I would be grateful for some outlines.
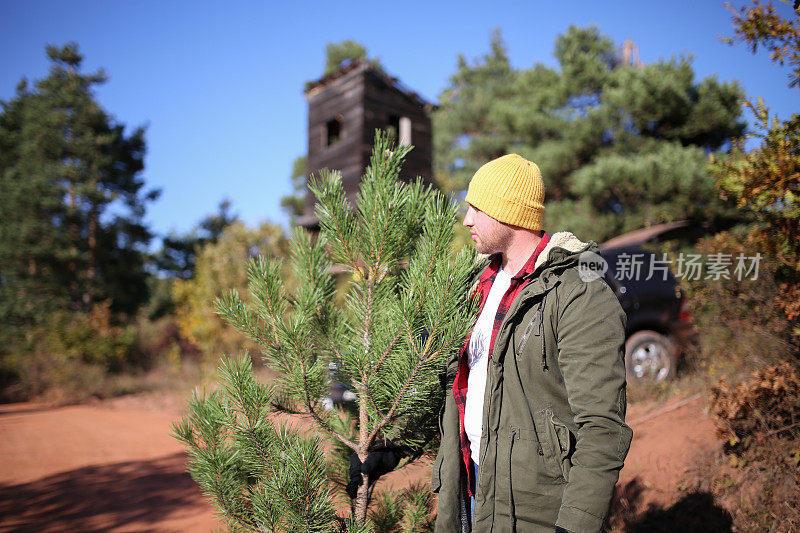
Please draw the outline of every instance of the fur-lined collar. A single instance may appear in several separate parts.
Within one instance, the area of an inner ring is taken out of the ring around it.
[[[535,262],[534,271],[547,262],[551,251],[557,247],[575,253],[584,249],[590,244],[585,242],[581,241],[570,232],[565,231],[552,234],[548,243]]]
[[[550,252],[556,248],[561,248],[570,252],[576,253],[583,250],[588,247],[591,243],[581,241],[570,232],[565,231],[552,234],[548,243],[537,258],[534,267],[534,272],[548,261]],[[488,254],[478,254],[476,257],[476,265],[480,265],[479,271],[482,271],[487,266],[492,255]],[[473,288],[477,285],[477,277],[476,279]]]

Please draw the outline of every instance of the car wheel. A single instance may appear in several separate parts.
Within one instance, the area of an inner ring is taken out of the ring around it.
[[[626,357],[625,362],[627,379],[631,381],[646,382],[660,382],[674,377],[677,359],[675,344],[666,336],[654,331],[644,330],[637,332],[627,339],[625,344],[626,350]]]

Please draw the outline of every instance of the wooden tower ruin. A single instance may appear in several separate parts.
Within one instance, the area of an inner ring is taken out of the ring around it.
[[[367,60],[357,60],[324,77],[307,84],[305,94],[308,104],[308,130],[307,175],[317,174],[322,169],[340,170],[347,198],[354,203],[363,171],[369,162],[376,129],[391,130],[400,144],[415,146],[404,162],[401,174],[403,179],[410,180],[418,176],[427,182],[432,182],[432,132],[430,114],[434,106],[390,76],[378,66]],[[315,197],[307,190],[303,215],[297,219],[300,225],[313,230],[318,228],[318,220],[314,212]]]

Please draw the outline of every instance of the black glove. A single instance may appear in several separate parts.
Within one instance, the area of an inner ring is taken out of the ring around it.
[[[559,526],[555,526],[555,533],[570,533],[569,531]]]
[[[367,458],[362,465],[357,453],[353,452],[350,457],[350,465],[349,472],[350,480],[346,487],[346,491],[350,498],[355,498],[357,494],[358,488],[363,482],[362,473],[368,475],[371,483],[376,482],[381,476],[390,472],[399,464],[400,460],[408,455],[407,450],[382,440],[376,442],[370,449]]]

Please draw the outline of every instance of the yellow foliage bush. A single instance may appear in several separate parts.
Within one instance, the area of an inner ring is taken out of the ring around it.
[[[222,354],[235,354],[245,349],[255,351],[255,346],[246,342],[243,336],[222,321],[215,313],[214,302],[216,298],[233,289],[237,289],[244,299],[248,296],[246,267],[247,259],[256,255],[285,257],[288,251],[288,243],[281,227],[268,223],[263,223],[255,228],[250,228],[240,221],[228,226],[216,242],[208,244],[198,252],[194,277],[188,280],[175,280],[171,290],[175,305],[175,316],[182,335],[198,346],[207,360],[214,360]]]

